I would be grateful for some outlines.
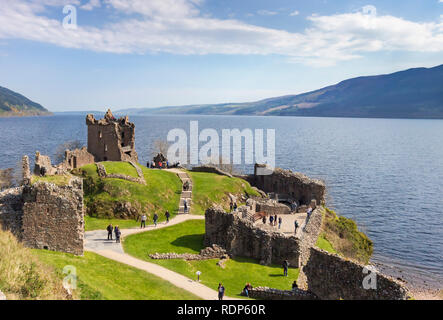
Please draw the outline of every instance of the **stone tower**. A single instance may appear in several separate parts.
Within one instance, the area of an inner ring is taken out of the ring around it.
[[[117,119],[113,116],[111,110],[108,110],[104,118],[100,120],[96,120],[92,114],[88,114],[86,118],[86,123],[88,127],[88,146],[87,151],[94,156],[95,162],[108,161],[131,161],[138,162],[138,156],[135,150],[135,125],[129,121],[128,116]]]

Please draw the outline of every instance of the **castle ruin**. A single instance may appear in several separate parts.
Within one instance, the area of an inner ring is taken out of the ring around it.
[[[138,156],[135,150],[135,125],[129,121],[128,116],[116,119],[109,109],[102,120],[96,120],[92,114],[88,114],[86,118],[86,123],[88,127],[88,146],[87,151],[94,156],[95,162],[108,161],[125,161],[138,163]]]

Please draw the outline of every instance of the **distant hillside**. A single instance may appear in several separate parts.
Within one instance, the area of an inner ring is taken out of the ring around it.
[[[0,117],[13,116],[22,116],[45,115],[50,115],[51,113],[46,109],[39,104],[32,101],[20,94],[3,87],[0,87]]]
[[[292,95],[274,98],[248,103],[233,103],[210,105],[196,105],[176,107],[168,107],[152,109],[130,109],[121,111],[139,115],[148,114],[198,114],[221,115],[258,115],[291,116],[352,117],[389,118],[443,118],[443,65],[432,68],[417,68],[385,75],[362,77],[350,79],[322,89],[298,95]]]

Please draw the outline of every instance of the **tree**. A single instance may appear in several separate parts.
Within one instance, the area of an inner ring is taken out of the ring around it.
[[[157,155],[159,153],[163,154],[166,158],[167,156],[168,150],[170,146],[168,142],[164,140],[158,140],[154,141],[154,148],[152,154],[153,157]]]
[[[65,151],[68,150],[82,149],[83,145],[79,140],[75,140],[71,141],[68,141],[61,144],[57,147],[55,155],[55,161],[57,164],[63,162],[65,159]]]

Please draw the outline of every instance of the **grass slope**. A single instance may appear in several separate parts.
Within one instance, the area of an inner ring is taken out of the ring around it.
[[[239,297],[244,285],[248,282],[255,286],[266,286],[281,289],[290,290],[293,281],[297,279],[299,271],[298,269],[289,269],[289,277],[284,277],[282,268],[279,266],[261,266],[256,260],[247,258],[235,258],[227,261],[225,270],[216,265],[217,259],[202,261],[164,260],[154,260],[149,258],[148,254],[155,253],[166,253],[170,252],[183,253],[199,253],[203,246],[203,241],[205,229],[205,224],[204,220],[195,220],[186,222],[166,228],[130,236],[125,239],[123,244],[126,252],[140,259],[154,263],[162,266],[195,280],[197,271],[202,272],[201,279],[202,283],[215,290],[220,282],[224,284],[227,296]]]
[[[91,230],[104,229],[109,223],[112,220],[121,226],[136,226],[136,218],[144,213],[151,218],[156,211],[159,216],[161,221],[165,219],[164,214],[167,209],[170,212],[172,217],[177,213],[182,185],[180,179],[173,173],[160,170],[154,170],[141,166],[147,185],[143,185],[136,183],[120,179],[101,179],[98,175],[95,163],[83,167],[75,172],[84,178],[84,187],[85,203],[89,217],[86,220],[86,229]],[[109,162],[105,165],[110,168],[116,173],[127,173],[131,171],[130,167],[136,172],[130,164],[116,163]],[[121,209],[124,204],[129,204],[131,208],[131,214]]]
[[[338,215],[333,211],[327,208],[326,207],[322,231],[317,244],[320,248],[333,253],[337,253],[345,257],[356,260],[362,263],[367,264],[373,252],[373,243],[368,237],[368,236],[358,230],[357,224],[352,220]]]
[[[248,182],[239,178],[231,178],[229,177],[211,173],[195,172],[188,172],[193,182],[192,204],[191,211],[192,214],[204,214],[205,210],[213,204],[223,205],[224,209],[229,209],[230,199],[228,195],[230,193],[238,197],[243,195],[256,196],[260,195],[252,188]]]
[[[133,177],[138,178],[138,175],[136,169],[130,164],[126,162],[104,162],[102,163],[105,168],[107,173],[110,174],[122,174]]]
[[[111,260],[90,252],[86,252],[84,257],[79,257],[68,254],[62,253],[38,250],[33,251],[44,262],[55,267],[61,273],[65,265],[70,265],[76,268],[78,282],[78,289],[80,298],[86,300],[195,300],[199,298],[186,291],[176,287],[170,283],[146,272]]]
[[[62,286],[62,282],[54,270],[50,267],[42,263],[32,253],[30,249],[23,247],[10,232],[1,231],[0,225],[0,290],[6,295],[8,300],[63,300],[67,298],[66,292]]]

